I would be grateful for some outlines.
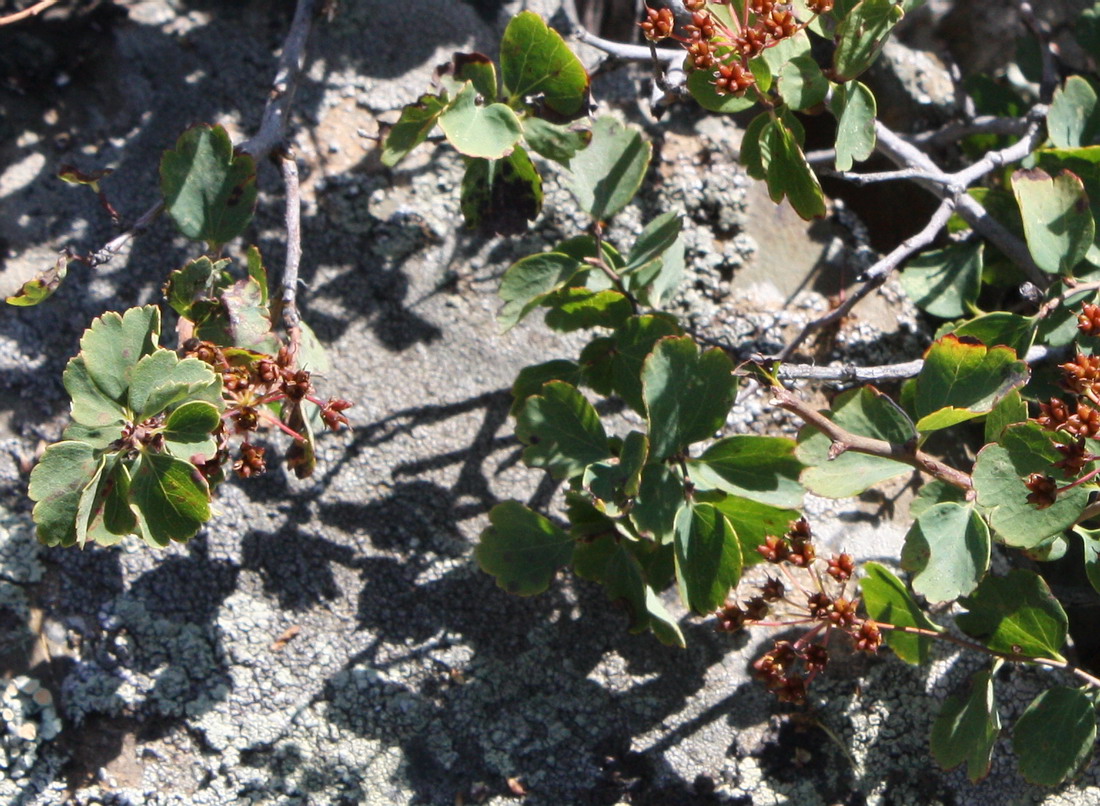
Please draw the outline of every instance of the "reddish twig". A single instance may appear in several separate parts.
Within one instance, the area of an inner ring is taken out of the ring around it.
[[[829,460],[834,459],[848,450],[885,458],[910,465],[967,492],[968,496],[973,495],[973,485],[970,475],[949,466],[917,448],[912,443],[898,444],[874,438],[853,434],[835,423],[811,407],[787,389],[774,386],[772,403],[792,413],[830,438],[832,442],[829,452]]]
[[[59,0],[40,0],[31,6],[20,11],[1,17],[0,18],[0,27],[16,23],[25,19],[36,16],[61,1]]]

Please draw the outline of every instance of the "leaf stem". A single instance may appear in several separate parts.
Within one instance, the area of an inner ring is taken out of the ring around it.
[[[1100,689],[1100,679],[1085,670],[1066,661],[1047,658],[1039,658],[1021,654],[996,650],[979,643],[960,638],[949,633],[911,626],[904,626],[868,620],[880,629],[893,631],[946,641],[953,643],[963,648],[982,653],[1011,662],[1032,664],[1061,670],[1071,673],[1093,688]]]
[[[828,458],[832,459],[849,450],[890,459],[910,465],[967,492],[968,498],[974,495],[973,484],[970,475],[948,465],[917,449],[913,443],[899,444],[851,433],[838,425],[811,407],[784,387],[773,387],[773,404],[793,413],[808,424],[816,428],[832,440]]]

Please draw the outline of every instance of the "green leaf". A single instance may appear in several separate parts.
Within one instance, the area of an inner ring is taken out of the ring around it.
[[[677,515],[675,523],[675,543],[676,575],[684,603],[695,613],[701,615],[711,612],[722,606],[729,592],[739,582],[742,566],[741,548],[732,526],[724,515],[711,504],[685,504]]]
[[[246,251],[246,270],[248,276],[259,292],[259,305],[267,308],[269,301],[269,289],[266,269],[263,265],[262,258],[259,248],[251,244]]]
[[[575,386],[579,386],[581,379],[580,366],[575,362],[559,359],[535,365],[528,366],[520,370],[512,387],[513,402],[510,411],[511,416],[518,416],[527,398],[541,391],[543,384],[552,380],[560,380]]]
[[[251,220],[257,196],[255,163],[250,155],[235,154],[229,136],[223,127],[202,124],[185,131],[177,141],[175,147],[164,154],[160,166],[160,182],[166,210],[186,237],[216,245],[224,244],[241,234]]]
[[[757,103],[758,97],[756,93],[748,91],[739,95],[718,93],[712,73],[701,70],[694,70],[688,75],[687,88],[690,94],[700,106],[709,111],[725,114],[733,114],[750,108]]]
[[[1095,226],[1089,207],[1089,200],[1080,178],[1066,170],[1053,178],[1040,169],[1017,170],[1012,177],[1012,187],[1020,209],[1027,244],[1032,257],[1040,268],[1047,273],[1069,275],[1093,242]]]
[[[529,466],[547,469],[555,478],[572,477],[582,472],[586,466],[611,457],[607,437],[596,411],[575,387],[560,381],[550,381],[543,386],[540,394],[528,398],[524,407],[517,418],[516,437],[527,446],[523,454],[524,460]]]
[[[471,53],[455,53],[453,59],[454,76],[457,81],[462,82],[469,81],[486,102],[491,102],[497,98],[497,81],[495,65],[489,57],[479,52]]]
[[[868,562],[863,565],[866,575],[860,581],[864,605],[871,619],[881,624],[889,624],[900,627],[912,627],[929,630],[942,631],[940,627],[929,619],[909,594],[902,582],[879,563]],[[931,638],[884,628],[882,632],[886,644],[905,662],[916,665],[928,664]]]
[[[28,495],[36,503],[33,514],[39,540],[49,546],[58,545],[69,546],[76,542],[76,520],[83,491],[94,479],[101,466],[92,447],[85,442],[63,441],[49,445],[30,475]]]
[[[1035,330],[1035,319],[1008,312],[996,311],[975,317],[949,331],[961,340],[967,337],[974,339],[989,347],[1003,346],[1012,350],[1018,355],[1025,355],[1034,338]]]
[[[1005,429],[1010,425],[1025,422],[1028,418],[1027,404],[1023,400],[1019,390],[1015,390],[997,403],[986,419],[984,430],[984,438],[987,443],[999,441]]]
[[[1083,10],[1077,19],[1073,29],[1074,36],[1084,52],[1093,54],[1100,53],[1100,3],[1094,2],[1092,6]]]
[[[189,461],[197,454],[208,460],[216,454],[217,446],[212,434],[221,422],[221,414],[216,406],[206,401],[192,400],[180,405],[167,417],[163,433],[166,450],[177,457]]]
[[[421,96],[417,102],[405,106],[398,121],[390,130],[384,141],[381,159],[382,164],[388,167],[394,167],[418,145],[424,141],[435,126],[441,113],[446,106],[442,99],[434,95],[426,94]]]
[[[685,643],[678,625],[666,612],[652,588],[648,585],[643,567],[627,543],[604,535],[596,540],[576,543],[573,556],[574,569],[578,576],[598,582],[604,586],[610,599],[625,607],[631,622],[631,632],[637,633],[651,627],[659,639],[666,643],[683,647]]]
[[[1029,783],[1045,786],[1057,786],[1085,766],[1092,754],[1096,738],[1096,714],[1092,698],[1081,689],[1058,686],[1041,692],[1018,719],[1013,732],[1013,748],[1018,757],[1019,771]]]
[[[468,162],[462,183],[460,204],[466,226],[488,234],[517,235],[526,232],[528,222],[537,218],[541,210],[543,198],[542,179],[523,147],[516,146],[506,158],[499,160],[472,159]]]
[[[159,349],[142,358],[134,369],[128,397],[128,404],[136,422],[142,422],[189,398],[200,395],[205,399],[217,398],[208,390],[216,386],[220,390],[220,381],[208,364],[196,358],[180,359],[172,350]]]
[[[567,46],[558,33],[548,27],[538,14],[525,10],[513,17],[506,28],[501,41],[500,59],[503,84],[512,104],[527,97],[541,95],[544,105],[561,116],[572,117],[583,111],[589,83],[589,78],[582,64]]]
[[[594,122],[591,142],[570,161],[573,178],[572,188],[582,209],[598,221],[606,220],[624,207],[635,195],[649,165],[652,148],[636,127],[627,126],[610,117],[601,117]]]
[[[944,702],[932,728],[930,743],[930,749],[937,763],[946,770],[950,770],[966,762],[968,779],[975,784],[989,773],[993,750],[1001,725],[994,697],[993,676],[989,671],[982,670],[972,675],[969,696],[949,696]]]
[[[1100,123],[1097,113],[1097,94],[1088,81],[1080,76],[1070,76],[1062,87],[1056,88],[1047,116],[1047,132],[1055,147],[1063,149],[1076,148],[1090,145],[1096,136]]]
[[[591,139],[591,132],[586,130],[574,130],[564,125],[555,124],[538,117],[531,116],[523,120],[523,136],[529,148],[544,157],[558,163],[567,168],[576,153],[585,148]]]
[[[989,568],[990,556],[990,537],[988,527],[972,506],[949,502],[935,505],[923,511],[914,522],[906,536],[901,555],[901,567],[912,575],[912,589],[932,602],[952,601],[973,591]]]
[[[917,519],[926,511],[935,505],[948,502],[953,502],[962,504],[966,503],[966,492],[958,487],[938,479],[934,479],[922,485],[918,491],[916,497],[910,502],[909,511],[910,518]]]
[[[804,465],[795,456],[796,442],[788,438],[750,435],[736,435],[719,440],[709,447],[698,459],[687,464],[692,478],[698,483],[780,508],[796,508],[801,506],[804,491],[798,479]]]
[[[189,540],[210,517],[210,492],[206,481],[193,465],[170,455],[144,452],[136,463],[130,490],[132,504],[137,510],[139,528],[144,539],[153,546],[166,546],[171,539],[182,542]]]
[[[194,321],[201,315],[194,310],[198,301],[214,300],[218,290],[225,287],[227,276],[225,269],[230,261],[226,259],[213,262],[205,255],[189,262],[182,268],[171,272],[164,289],[166,301],[179,315]]]
[[[63,383],[72,400],[71,411],[73,420],[89,429],[98,431],[100,436],[94,439],[83,440],[90,442],[94,447],[102,449],[110,442],[118,438],[124,424],[128,419],[128,413],[122,405],[106,396],[92,380],[88,372],[83,356],[78,355],[69,361],[63,375]]]
[[[812,57],[808,54],[796,57],[783,65],[779,73],[778,86],[780,95],[790,108],[797,110],[806,110],[823,102],[829,89],[829,83]]]
[[[791,523],[801,516],[797,510],[779,508],[735,495],[723,495],[712,499],[708,497],[706,503],[712,503],[729,520],[737,535],[741,548],[744,566],[750,566],[764,561],[764,557],[757,551],[757,547],[764,544],[768,535],[780,535],[789,530]]]
[[[877,112],[877,105],[875,97],[868,87],[859,82],[846,82],[836,87],[831,104],[832,110],[838,121],[835,148],[835,166],[838,171],[847,171],[851,169],[854,162],[866,160],[873,153],[876,142],[874,123]]]
[[[750,177],[762,181],[766,179],[768,164],[770,160],[769,137],[773,123],[771,115],[766,112],[758,115],[750,122],[743,133],[740,156],[741,162]]]
[[[670,543],[674,534],[676,516],[685,499],[684,485],[681,479],[664,463],[649,463],[643,468],[639,490],[635,503],[629,514],[632,522],[642,536],[648,537],[660,544]]]
[[[136,531],[136,518],[128,503],[130,485],[128,472],[119,454],[106,454],[101,458],[96,474],[81,495],[75,522],[77,545],[83,548],[89,540],[99,545],[112,545],[118,542],[122,536]]]
[[[665,459],[678,454],[690,444],[710,438],[722,427],[733,403],[737,384],[731,359],[719,347],[700,353],[691,337],[680,338],[668,337],[656,343],[653,353],[645,360],[641,375],[653,458]]]
[[[682,233],[661,256],[654,259],[626,277],[628,289],[635,292],[644,303],[655,309],[663,308],[674,297],[683,278],[685,266],[685,246]]]
[[[38,305],[46,299],[53,295],[67,275],[68,265],[71,259],[67,253],[63,252],[58,257],[53,266],[41,272],[37,273],[35,277],[23,283],[19,290],[14,294],[7,296],[4,300],[9,304],[19,307],[29,307]]]
[[[901,283],[907,294],[919,308],[935,316],[946,318],[953,318],[963,316],[971,312],[975,306],[980,288],[984,241],[974,240],[969,242],[953,244],[944,249],[926,252],[909,261],[900,276]]]
[[[1054,504],[1044,509],[1038,509],[1026,500],[1030,492],[1023,480],[1032,473],[1051,474],[1053,465],[1063,457],[1055,448],[1053,435],[1032,422],[1006,427],[998,444],[988,445],[978,454],[972,476],[978,503],[986,511],[990,525],[1004,544],[1022,548],[1032,548],[1073,525],[1087,504],[1090,493],[1080,486],[1060,492]]]
[[[489,514],[491,525],[482,532],[474,554],[482,569],[496,578],[498,586],[511,593],[524,596],[533,595],[544,591],[559,568],[569,563],[574,549],[574,539],[545,518],[515,501],[507,501],[494,507]]]
[[[648,438],[638,431],[631,431],[621,445],[617,457],[591,464],[585,468],[581,485],[594,496],[596,507],[614,518],[620,516],[629,499],[633,499],[639,492],[641,475],[648,453]]]
[[[615,331],[610,348],[610,374],[613,388],[633,410],[642,414],[646,413],[642,381],[643,362],[651,352],[659,339],[669,336],[679,336],[682,331],[672,318],[655,315],[633,316]],[[593,389],[600,390],[593,382]],[[586,355],[582,352],[582,364]]]
[[[917,379],[915,405],[918,431],[925,432],[941,429],[990,412],[996,403],[1011,391],[1023,386],[1030,376],[1026,362],[1017,359],[1014,351],[1006,347],[987,348],[984,344],[965,342],[952,334],[933,343],[925,353],[923,369]]]
[[[963,632],[985,643],[993,651],[1030,657],[1063,660],[1060,652],[1065,642],[1068,621],[1064,611],[1042,578],[1034,572],[1016,568],[1004,577],[987,576],[970,596],[960,599],[960,603],[968,612],[956,616],[956,623]]]
[[[682,215],[676,211],[669,211],[650,221],[639,235],[631,250],[624,272],[630,272],[639,269],[646,264],[659,257],[674,244],[679,237],[682,229]]]
[[[545,318],[547,326],[559,331],[568,332],[586,328],[603,327],[614,329],[622,324],[633,312],[633,307],[629,299],[619,292],[611,290],[593,291],[586,288],[568,287],[542,298],[542,304],[550,306]]]
[[[470,157],[497,160],[509,154],[521,135],[522,129],[519,119],[511,108],[501,102],[482,106],[477,104],[477,91],[472,82],[468,82],[452,104],[439,116],[438,122],[448,141],[457,151]]]
[[[833,79],[838,82],[846,81],[857,76],[869,67],[881,50],[891,30],[904,15],[902,5],[891,0],[862,0],[839,22],[835,33],[837,45],[833,58]]]
[[[538,306],[547,295],[564,285],[581,269],[582,265],[577,259],[561,253],[547,252],[528,256],[519,260],[507,269],[501,281],[499,296],[505,304],[498,315],[498,322],[504,330],[510,329]]]
[[[811,426],[805,426],[799,434],[796,456],[808,468],[802,473],[801,482],[816,494],[831,498],[842,498],[857,495],[882,481],[913,472],[909,465],[885,458],[847,451],[830,460],[831,439]],[[870,386],[841,393],[834,401],[832,411],[824,413],[839,426],[852,433],[903,445],[916,437],[916,430],[906,414],[886,396]]]
[[[778,203],[785,195],[797,213],[805,220],[825,215],[824,195],[816,177],[806,160],[793,132],[784,125],[776,123],[771,126],[767,133],[767,140],[770,156],[767,164],[766,177],[770,198]]]
[[[146,306],[141,308],[131,308],[122,315],[114,312],[108,312],[95,319],[80,340],[81,354],[86,370],[92,381],[108,398],[120,403],[125,399],[133,370],[141,358],[156,349],[160,330],[160,312],[156,306]]]
[[[1083,544],[1083,559],[1087,578],[1095,591],[1100,592],[1100,530],[1089,529],[1079,526],[1075,526],[1072,531],[1082,538]]]

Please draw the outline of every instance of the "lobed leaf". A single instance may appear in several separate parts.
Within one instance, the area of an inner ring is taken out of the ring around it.
[[[1014,351],[1006,347],[987,348],[984,344],[971,342],[950,334],[934,342],[925,353],[923,366],[916,383],[915,411],[918,417],[917,430],[923,432],[941,429],[991,412],[997,402],[1013,390],[1023,386],[1030,376],[1026,362],[1018,360]]]
[[[440,115],[446,106],[442,98],[430,94],[421,95],[417,102],[407,105],[403,108],[399,119],[390,130],[383,143],[381,158],[382,164],[388,167],[394,167],[410,153],[417,146],[425,140],[437,123]]]
[[[697,495],[697,499],[713,504],[729,520],[737,535],[741,548],[744,567],[764,562],[764,557],[757,551],[757,547],[764,544],[768,536],[782,534],[789,530],[791,523],[800,517],[800,511],[780,508],[735,495],[723,495],[712,497],[706,493]]]
[[[597,221],[607,220],[626,205],[636,194],[650,162],[652,145],[645,140],[638,128],[625,125],[610,117],[601,117],[594,122],[590,144],[574,157],[570,165],[573,176],[572,188],[582,209]]]
[[[1046,786],[1056,786],[1083,768],[1091,756],[1096,739],[1096,714],[1093,699],[1082,689],[1057,686],[1039,694],[1018,719],[1013,731],[1013,748],[1017,755],[1020,773],[1031,783]]]
[[[962,317],[974,310],[980,290],[984,241],[975,240],[968,242],[953,244],[943,249],[928,251],[909,261],[899,278],[906,293],[919,308],[935,316],[946,318]]]
[[[920,512],[908,532],[901,553],[901,567],[912,575],[911,583],[914,591],[932,602],[952,601],[973,591],[988,571],[990,560],[990,537],[988,527],[973,506],[944,501]]]
[[[829,90],[829,83],[816,62],[809,54],[803,54],[787,61],[782,66],[779,72],[778,85],[779,93],[790,108],[797,110],[807,110],[823,102]]]
[[[1001,725],[994,697],[993,677],[991,672],[982,670],[972,675],[969,696],[949,696],[944,702],[931,730],[930,748],[934,758],[943,769],[950,770],[966,762],[968,779],[973,783],[978,782],[988,774],[991,764],[992,754]]]
[[[574,539],[547,519],[515,501],[506,501],[494,507],[489,514],[491,525],[482,532],[475,556],[482,569],[496,578],[499,586],[510,593],[527,596],[543,592],[559,568],[569,563],[574,549]]]
[[[665,463],[651,463],[644,466],[640,480],[639,490],[633,506],[629,513],[631,521],[642,536],[647,537],[660,544],[671,543],[675,532],[676,515],[684,502],[684,483]]]
[[[741,547],[733,528],[727,518],[712,504],[688,504],[682,506],[675,519],[675,543],[676,575],[683,601],[694,613],[702,615],[713,611],[722,606],[729,592],[739,582],[742,566]]]
[[[786,196],[794,209],[805,220],[825,215],[824,195],[816,176],[810,167],[792,130],[779,123],[773,123],[767,132],[768,161],[766,171],[766,179],[771,199],[777,203]]]
[[[1032,657],[1062,660],[1060,652],[1065,642],[1068,622],[1065,612],[1043,579],[1036,573],[1023,569],[1014,569],[1005,577],[987,576],[970,596],[960,599],[960,603],[968,612],[956,616],[956,623],[963,632],[985,643],[992,651]]]
[[[38,305],[46,299],[53,295],[67,275],[68,265],[71,259],[68,253],[63,252],[58,257],[53,266],[36,274],[33,278],[23,283],[19,290],[5,298],[6,303],[19,307],[30,307]]]
[[[550,252],[527,256],[519,260],[507,269],[502,279],[498,293],[504,304],[498,316],[498,322],[506,330],[514,326],[539,305],[546,296],[566,283],[581,269],[582,264],[576,259],[563,253]]]
[[[526,231],[528,222],[537,218],[542,207],[543,193],[541,176],[523,148],[517,145],[508,156],[500,160],[473,159],[468,161],[462,183],[460,205],[466,226],[486,233],[504,235],[517,235]]]
[[[204,478],[191,463],[167,454],[143,452],[135,465],[130,490],[131,505],[136,509],[138,525],[141,535],[151,546],[166,546],[170,540],[185,542],[194,536],[203,523],[210,518],[210,490]]]
[[[505,29],[500,46],[500,58],[502,79],[505,91],[510,95],[510,105],[531,96],[541,96],[543,104],[559,116],[572,117],[583,111],[588,90],[589,78],[583,66],[558,33],[547,26],[540,16],[530,11],[523,11],[512,18]]]
[[[1097,94],[1089,82],[1082,76],[1069,76],[1063,86],[1056,88],[1048,113],[1046,121],[1048,134],[1054,146],[1060,149],[1070,149],[1091,145],[1100,130],[1100,116],[1097,109]]]
[[[1037,266],[1048,273],[1068,275],[1084,256],[1092,244],[1095,233],[1095,226],[1088,199],[1081,178],[1064,169],[1056,178],[1039,169],[1017,170],[1012,177],[1012,188],[1020,209],[1024,232],[1029,251]]]
[[[795,455],[797,443],[789,438],[749,435],[737,435],[718,440],[696,460],[688,463],[693,480],[719,490],[780,508],[796,508],[801,505],[804,491],[798,479],[804,466]]]
[[[204,241],[213,246],[224,244],[241,234],[252,218],[257,195],[255,161],[247,154],[235,154],[228,134],[223,127],[202,124],[185,131],[177,141],[174,148],[164,153],[160,165],[160,181],[166,209],[183,235],[192,239]]]
[[[468,81],[452,103],[439,115],[438,122],[448,141],[457,151],[469,157],[496,160],[508,155],[523,133],[519,119],[511,108],[501,103],[482,105],[477,104],[478,92],[472,82]]]
[[[860,82],[853,81],[840,84],[835,88],[831,106],[834,115],[838,122],[835,146],[835,168],[839,171],[849,171],[854,162],[868,159],[874,151],[876,140],[874,121],[877,114],[877,102],[869,88]]]
[[[912,627],[929,630],[942,631],[940,627],[930,620],[909,594],[902,582],[879,563],[868,562],[863,565],[866,575],[860,581],[864,606],[871,619],[881,624],[888,624],[900,627]],[[928,663],[931,639],[925,636],[911,634],[896,630],[883,630],[883,637],[887,645],[904,661],[912,665]]]
[[[48,446],[31,473],[28,491],[29,498],[36,502],[33,513],[39,540],[47,545],[72,546],[77,541],[76,522],[82,494],[86,487],[94,482],[101,465],[91,445],[75,441],[61,441]]]
[[[892,0],[862,0],[837,25],[835,36],[837,44],[833,59],[833,74],[836,81],[846,81],[857,76],[868,68],[880,52],[891,30],[904,16],[903,5]]]
[[[108,312],[95,319],[80,339],[81,355],[89,378],[105,396],[119,403],[124,401],[134,369],[141,358],[157,349],[160,330],[160,313],[158,307],[149,305],[139,308],[131,308],[123,314]]]
[[[1050,474],[1055,462],[1060,461],[1061,455],[1054,446],[1054,437],[1032,421],[1006,427],[998,444],[988,445],[979,452],[972,475],[978,503],[984,510],[991,526],[1001,541],[1008,545],[1027,549],[1035,547],[1074,524],[1089,500],[1089,492],[1080,486],[1060,492],[1054,504],[1044,509],[1038,509],[1026,500],[1030,492],[1023,480],[1032,473]]]
[[[543,386],[540,394],[529,397],[517,418],[516,437],[527,446],[522,456],[527,465],[546,469],[556,478],[570,478],[579,474],[589,465],[611,457],[607,437],[597,412],[576,388],[561,381],[550,381]]]
[[[641,375],[652,457],[665,459],[680,453],[690,444],[710,438],[722,427],[733,403],[737,384],[731,359],[721,349],[715,348],[700,353],[693,339],[686,337],[666,337],[657,342],[651,355],[645,360]]]

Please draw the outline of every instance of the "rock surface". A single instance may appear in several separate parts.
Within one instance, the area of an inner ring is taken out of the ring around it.
[[[507,17],[523,4],[553,15],[553,3],[343,2],[333,23],[318,27],[294,126],[305,194],[302,305],[333,360],[324,387],[355,402],[351,436],[324,439],[319,473],[305,485],[276,472],[259,482],[223,486],[216,519],[192,543],[156,553],[138,545],[79,551],[38,548],[30,529],[24,466],[41,440],[56,439],[67,414],[60,373],[93,315],[157,299],[164,275],[187,259],[189,248],[162,220],[121,258],[93,273],[78,266],[52,302],[0,316],[0,505],[0,671],[40,682],[50,701],[20,679],[0,759],[0,801],[16,804],[303,804],[513,803],[577,804],[1095,803],[1100,794],[1096,767],[1059,793],[1042,792],[1019,779],[1005,737],[990,778],[977,785],[933,767],[925,744],[937,700],[961,688],[980,660],[947,652],[922,671],[888,657],[846,659],[814,686],[811,709],[783,709],[748,674],[760,645],[684,617],[686,651],[626,633],[624,619],[594,587],[566,576],[532,600],[507,596],[472,561],[471,548],[492,504],[510,497],[550,506],[554,488],[520,463],[507,415],[511,379],[527,363],[575,354],[577,346],[532,323],[501,336],[494,320],[496,280],[510,261],[578,228],[562,176],[547,179],[548,210],[531,234],[508,243],[458,234],[458,160],[445,149],[425,148],[392,173],[380,168],[372,139],[379,121],[424,90],[433,67],[456,49],[492,52]],[[222,122],[239,138],[254,130],[288,20],[289,3],[136,0],[127,19],[110,18],[73,55],[36,29],[18,42],[40,56],[16,75],[19,91],[0,97],[0,235],[4,292],[52,261],[63,245],[89,250],[111,238],[110,224],[90,194],[54,180],[59,163],[117,170],[104,186],[129,220],[155,202],[158,154],[195,121]],[[638,202],[616,219],[612,240],[673,205],[687,213],[690,274],[680,303],[695,323],[751,349],[773,349],[782,329],[807,321],[866,259],[832,223],[808,229],[788,209],[773,207],[735,165],[736,126],[683,109],[651,132],[660,157]],[[839,334],[835,347],[856,361],[910,357],[923,336],[912,314],[889,289]],[[837,503],[815,500],[807,509],[828,542],[870,560],[895,557],[903,533],[872,501],[846,521]],[[282,263],[280,189],[274,171],[263,171],[261,206],[250,235],[273,267]],[[640,121],[633,99],[640,73],[619,70],[599,80],[595,95],[610,110]],[[1004,680],[1006,721],[1019,713],[1045,680],[1039,672],[1013,669]],[[731,414],[730,430],[791,430],[750,395]],[[57,713],[64,730],[51,740]]]

